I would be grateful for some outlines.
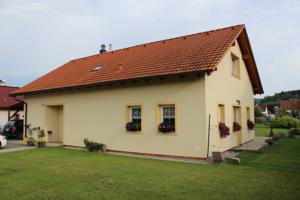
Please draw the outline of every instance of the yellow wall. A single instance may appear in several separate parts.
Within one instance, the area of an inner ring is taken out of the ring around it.
[[[157,81],[151,81],[147,83],[128,86],[118,86],[93,90],[76,92],[38,95],[25,97],[28,104],[28,123],[47,129],[46,120],[46,108],[50,105],[59,105],[64,107],[61,113],[63,126],[61,127],[63,134],[63,144],[68,145],[83,146],[83,139],[86,137],[95,141],[105,143],[108,149],[136,152],[181,156],[206,157],[207,153],[208,118],[211,114],[211,126],[210,151],[224,151],[237,145],[237,137],[235,132],[226,138],[220,138],[218,127],[218,104],[225,104],[225,122],[232,131],[233,115],[232,107],[238,105],[236,100],[240,100],[242,123],[242,139],[244,143],[254,138],[254,131],[248,131],[247,127],[246,108],[250,108],[252,121],[254,107],[253,92],[249,77],[237,43],[229,50],[218,66],[218,70],[202,77]],[[157,128],[158,116],[157,112],[159,104],[176,104],[176,132],[171,134],[160,134]],[[139,134],[126,131],[125,125],[128,119],[125,113],[128,113],[127,105],[142,105],[142,130]],[[231,76],[231,52],[240,58],[240,79]]]
[[[203,123],[205,122],[204,93],[204,78],[199,77],[190,79],[178,79],[174,81],[158,81],[140,85],[111,87],[105,89],[101,88],[97,90],[64,94],[52,94],[32,96],[25,97],[28,104],[28,122],[35,126],[47,127],[45,123],[45,111],[48,105],[63,105],[63,122],[64,144],[69,145],[83,146],[83,139],[86,137],[95,141],[107,144],[108,149],[136,152],[183,156],[202,157],[206,157],[207,140],[205,138],[207,132]],[[177,125],[175,134],[162,134],[158,132],[157,125],[157,105],[164,103],[176,103]],[[126,106],[135,104],[142,105],[142,118],[143,122],[142,133],[131,133],[126,130],[125,125],[127,121],[125,116],[126,110]]]
[[[254,131],[249,131],[247,127],[247,107],[250,107],[251,118],[254,122],[254,102],[253,98],[254,94],[248,73],[244,61],[241,59],[242,57],[237,40],[234,47],[233,45],[219,64],[217,70],[210,75],[205,77],[206,104],[207,112],[207,122],[208,120],[208,115],[211,114],[211,124],[210,128],[211,132],[211,145],[210,147],[212,151],[224,151],[236,146],[237,146],[237,133],[232,132],[233,116],[233,106],[240,106],[241,110],[242,142],[244,143],[250,140],[254,139],[255,134]],[[225,138],[221,138],[218,129],[218,104],[225,104],[225,123],[230,129],[231,134]],[[231,75],[231,52],[240,58],[240,78],[237,78]],[[239,105],[236,100],[241,100]]]

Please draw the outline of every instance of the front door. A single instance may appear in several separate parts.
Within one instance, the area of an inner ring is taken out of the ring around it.
[[[58,105],[52,106],[46,106],[46,110],[45,114],[46,114],[45,118],[46,122],[46,129],[48,137],[48,142],[63,142],[63,106]]]

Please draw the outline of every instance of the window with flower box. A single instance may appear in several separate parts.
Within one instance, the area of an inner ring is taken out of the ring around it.
[[[176,114],[175,105],[171,104],[172,105],[160,105],[159,108],[160,116],[159,127],[158,127],[160,132],[166,133],[171,132],[175,132],[176,126]]]
[[[128,112],[127,112],[129,116],[128,117],[128,121],[129,121],[126,125],[126,129],[129,131],[141,131],[142,127],[142,119],[141,114],[142,116],[142,111],[141,106],[128,106]]]

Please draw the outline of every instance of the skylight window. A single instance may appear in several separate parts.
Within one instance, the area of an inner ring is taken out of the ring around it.
[[[91,69],[91,72],[95,72],[98,71],[103,67],[105,66],[102,64],[100,65],[95,67]]]

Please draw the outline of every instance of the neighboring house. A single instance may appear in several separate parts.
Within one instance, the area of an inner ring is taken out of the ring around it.
[[[272,114],[268,109],[267,104],[259,103],[254,106],[260,111],[260,113],[264,116],[262,117],[267,117]]]
[[[280,110],[283,110],[291,114],[298,116],[300,116],[300,99],[291,99],[289,100],[284,100],[280,101]]]
[[[76,146],[83,146],[83,139],[88,138],[98,142],[105,143],[110,151],[166,156],[185,157],[197,159],[205,159],[210,156],[212,151],[225,151],[236,146],[254,139],[256,133],[247,129],[247,119],[254,121],[254,95],[264,93],[246,30],[244,24],[221,29],[153,42],[145,44],[108,52],[103,48],[99,54],[72,60],[53,71],[32,82],[16,91],[11,95],[24,97],[28,107],[28,122],[33,126],[38,126],[46,130],[49,134],[49,141],[61,142],[65,145]],[[219,122],[225,122],[231,130],[229,136],[222,138],[219,131]],[[234,120],[241,125],[241,131],[231,132]]]
[[[5,124],[9,119],[20,118],[20,119],[24,118],[23,109],[23,103],[19,101],[17,101],[14,97],[10,97],[9,94],[17,89],[18,89],[18,87],[6,86],[4,84],[1,80],[0,83],[0,132],[1,132],[3,127]]]

